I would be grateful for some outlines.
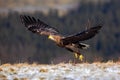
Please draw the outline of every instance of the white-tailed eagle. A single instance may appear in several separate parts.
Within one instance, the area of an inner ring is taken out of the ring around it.
[[[93,37],[98,33],[102,26],[98,25],[99,26],[92,27],[82,32],[77,33],[77,34],[66,36],[61,35],[58,30],[50,26],[43,22],[39,19],[36,19],[33,17],[22,15],[21,14],[20,18],[22,22],[28,30],[32,31],[34,33],[41,34],[39,35],[44,35],[48,36],[48,38],[54,41],[57,45],[66,49],[70,51],[75,53],[76,58],[80,58],[78,59],[83,60],[83,56],[80,52],[80,49],[85,49],[89,47],[89,45],[82,43],[79,42],[82,41],[87,40]]]

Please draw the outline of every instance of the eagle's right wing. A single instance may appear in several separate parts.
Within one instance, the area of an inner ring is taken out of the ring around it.
[[[65,45],[72,43],[79,43],[77,42],[87,40],[93,37],[98,33],[102,26],[95,26],[97,27],[93,27],[82,32],[72,35],[69,36],[62,39],[62,43]]]
[[[33,32],[33,33],[37,33],[43,35],[47,35],[47,36],[51,35],[55,35],[58,34],[58,30],[57,30],[54,28],[41,21],[38,19],[36,19],[33,17],[22,15],[20,17],[22,22],[25,26],[25,27],[29,28],[27,29]]]

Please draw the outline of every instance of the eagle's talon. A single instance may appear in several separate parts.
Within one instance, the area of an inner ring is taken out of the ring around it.
[[[74,53],[76,59],[77,58],[80,56],[76,53]]]
[[[84,57],[82,54],[74,53],[75,57],[76,58],[77,58],[81,61],[83,61]]]
[[[83,55],[79,55],[79,58],[82,62],[84,58],[84,56]]]

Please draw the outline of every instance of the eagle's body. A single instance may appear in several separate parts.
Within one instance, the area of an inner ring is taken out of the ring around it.
[[[70,51],[76,53],[77,55],[76,57],[80,56],[78,57],[82,60],[83,57],[80,52],[80,49],[85,49],[89,47],[89,45],[81,43],[79,42],[82,41],[87,40],[95,36],[101,28],[103,26],[98,26],[90,28],[84,31],[73,35],[67,36],[67,37],[60,34],[57,29],[54,28],[50,26],[38,19],[36,19],[33,17],[21,15],[20,17],[22,22],[28,30],[32,31],[34,33],[41,34],[39,35],[44,35],[48,36],[48,38],[52,40],[59,46],[65,48]]]

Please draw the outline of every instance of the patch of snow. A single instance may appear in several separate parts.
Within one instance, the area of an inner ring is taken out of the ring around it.
[[[22,64],[6,65],[1,65],[0,68],[0,80],[2,79],[9,80],[17,79],[20,80],[18,79],[33,80],[120,80],[120,64],[118,63],[94,63],[90,64],[86,63],[76,64],[68,64],[70,63],[66,64],[65,63],[63,64],[50,65],[30,64]]]

